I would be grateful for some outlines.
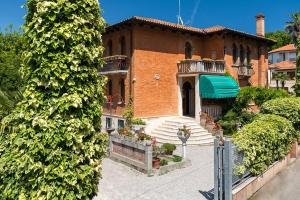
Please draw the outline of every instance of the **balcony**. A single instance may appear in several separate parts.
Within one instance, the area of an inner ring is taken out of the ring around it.
[[[121,55],[115,55],[117,56],[112,56],[106,57],[104,58],[105,64],[104,63],[103,68],[100,69],[99,73],[100,75],[117,74],[127,74],[128,72],[128,67],[129,65],[127,56]]]
[[[238,68],[238,75],[240,76],[247,77],[251,77],[254,73],[254,69],[253,71],[252,65],[243,65],[239,67]]]
[[[224,74],[225,72],[225,61],[223,60],[183,60],[178,63],[178,73],[185,74],[194,73],[198,73],[217,74]]]

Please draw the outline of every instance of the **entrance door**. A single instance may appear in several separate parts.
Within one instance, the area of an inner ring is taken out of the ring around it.
[[[183,109],[183,115],[189,116],[193,114],[192,111],[193,108],[192,107],[191,102],[192,87],[190,83],[189,82],[185,82],[183,85],[183,103],[182,101]]]

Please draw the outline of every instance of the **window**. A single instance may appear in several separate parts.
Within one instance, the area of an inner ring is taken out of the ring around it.
[[[186,42],[185,47],[185,59],[192,59],[192,45],[188,42]]]
[[[121,37],[119,42],[120,48],[119,46],[120,50],[120,55],[126,55],[126,43],[124,35],[123,37]]]
[[[125,102],[125,82],[123,78],[122,81],[121,79],[119,84],[120,86],[120,100],[121,102]]]
[[[238,54],[237,49],[237,48],[235,44],[233,44],[233,51],[232,52],[233,56],[232,54],[233,58],[233,64],[237,64],[238,58],[237,52]]]
[[[296,61],[296,53],[289,53],[289,60],[292,61]]]
[[[251,51],[249,47],[247,47],[247,64],[250,65],[251,63]]]
[[[113,45],[112,40],[109,40],[108,44],[107,45],[107,56],[112,56],[113,54]]]
[[[240,64],[244,64],[245,62],[245,53],[244,48],[241,44],[240,47]]]
[[[124,120],[120,120],[119,118],[118,123],[118,129],[121,129],[125,127],[125,121]]]
[[[113,94],[112,89],[113,85],[112,84],[112,80],[109,80],[108,83],[108,95],[111,96],[112,96],[112,92]]]
[[[285,55],[285,53],[279,53],[278,55],[277,62],[281,62],[286,60]]]
[[[106,120],[106,129],[111,129],[112,127],[112,118],[107,117]]]

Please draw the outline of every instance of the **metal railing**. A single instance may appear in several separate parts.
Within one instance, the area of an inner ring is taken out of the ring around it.
[[[221,60],[183,60],[178,63],[178,73],[225,73],[225,61]]]
[[[129,65],[127,56],[121,55],[115,55],[117,56],[112,56],[106,57],[104,58],[105,64],[104,63],[103,68],[100,69],[100,73],[104,73],[103,74],[111,72],[116,72],[114,73],[121,72],[125,72],[129,69],[128,68]]]
[[[238,75],[241,76],[252,76],[254,73],[253,69],[251,65],[242,65],[244,66],[240,66],[238,69]]]

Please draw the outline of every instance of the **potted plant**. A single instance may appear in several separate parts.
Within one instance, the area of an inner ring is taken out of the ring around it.
[[[144,125],[146,125],[145,121],[141,120],[143,119],[137,118],[133,118],[132,121],[132,130],[135,132],[137,132],[145,128],[146,126]]]
[[[207,118],[207,115],[208,117],[207,113],[203,112],[201,112],[200,117],[200,125],[203,127],[205,127]]]
[[[176,150],[176,145],[168,143],[164,143],[166,144],[163,144],[161,148],[163,153],[167,155],[172,155],[174,150]]]
[[[214,120],[211,118],[213,117],[207,116],[206,124],[205,127],[208,131],[209,132],[211,133],[212,132],[215,125]]]
[[[160,157],[159,159],[160,151],[160,147],[155,144],[153,144],[152,149],[153,147],[153,152],[152,167],[155,169],[159,169],[160,167]]]
[[[214,125],[212,129],[212,134],[213,136],[218,135],[219,135],[221,128],[221,127],[218,123],[214,123]]]

